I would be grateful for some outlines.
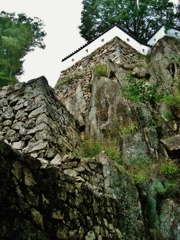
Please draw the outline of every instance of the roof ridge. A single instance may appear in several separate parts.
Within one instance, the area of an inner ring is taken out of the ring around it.
[[[129,34],[126,30],[122,29],[118,24],[115,24],[111,26],[105,30],[105,31],[94,38],[86,43],[82,46],[80,47],[76,50],[70,54],[66,56],[66,57],[62,59],[62,63],[63,62],[78,52],[84,48],[97,39],[110,30],[115,27],[119,28],[120,30],[124,32],[135,40],[141,44],[148,46],[149,46],[148,44],[140,41],[136,39],[133,35]]]

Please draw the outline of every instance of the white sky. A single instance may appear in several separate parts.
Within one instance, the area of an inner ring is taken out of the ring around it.
[[[19,81],[27,81],[31,79],[36,78],[42,75],[46,77],[50,85],[54,87],[60,75],[61,67],[61,60],[68,55],[76,50],[84,44],[85,40],[80,37],[78,27],[80,24],[81,13],[82,7],[81,0],[14,0],[0,0],[0,11],[12,12],[19,13],[25,13],[29,18],[37,17],[44,21],[45,27],[45,31],[47,35],[44,40],[46,46],[46,50],[42,50],[38,48],[35,49],[35,51],[28,54],[25,59],[24,65],[23,65],[25,73],[20,77]],[[172,1],[177,2],[177,0]]]
[[[47,35],[44,39],[46,45],[46,49],[44,50],[37,48],[36,47],[35,51],[28,54],[25,59],[24,65],[23,65],[25,72],[19,79],[21,81],[27,81],[31,79],[36,78],[42,75],[46,77],[50,85],[54,87],[60,75],[61,67],[61,60],[68,55],[73,52],[84,44],[85,40],[80,37],[78,27],[80,24],[81,13],[82,7],[81,0],[14,0],[0,0],[0,11],[12,12],[19,13],[25,13],[29,17],[37,17],[44,21],[45,26],[44,28]]]

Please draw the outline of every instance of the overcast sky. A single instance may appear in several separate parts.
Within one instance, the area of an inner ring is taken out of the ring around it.
[[[47,34],[44,40],[47,49],[43,50],[36,48],[34,52],[28,54],[24,63],[24,67],[25,73],[20,77],[19,81],[27,81],[34,78],[44,75],[47,79],[50,85],[54,87],[60,75],[61,67],[61,60],[68,55],[73,52],[85,43],[85,40],[80,37],[78,27],[80,24],[81,13],[82,7],[81,0],[15,0],[0,0],[0,11],[12,12],[19,13],[25,13],[29,17],[37,17],[43,20],[45,25],[44,29]]]
[[[47,49],[43,50],[36,48],[34,52],[28,54],[25,59],[24,66],[25,73],[20,77],[19,81],[27,81],[31,79],[36,78],[42,75],[46,77],[50,85],[54,87],[60,75],[61,67],[61,60],[68,55],[76,50],[84,44],[85,40],[80,37],[78,27],[80,24],[81,13],[82,7],[81,0],[15,0],[0,0],[0,11],[12,12],[19,13],[25,13],[29,17],[37,17],[44,21],[45,27],[45,31],[47,35],[44,40]],[[177,3],[177,0],[173,1]]]

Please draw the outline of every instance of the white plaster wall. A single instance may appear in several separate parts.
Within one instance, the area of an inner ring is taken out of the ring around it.
[[[163,25],[156,34],[148,41],[148,45],[154,46],[157,42],[157,41],[166,35],[168,36],[172,36],[175,37],[180,38],[180,31],[179,31],[172,29],[167,30],[167,31],[166,33],[165,28]]]
[[[80,60],[84,57],[88,55],[103,45],[111,40],[115,37],[119,37],[122,41],[124,41],[130,45],[132,47],[142,54],[147,55],[151,50],[151,48],[142,44],[141,44],[127,34],[123,31],[117,27],[116,26],[112,28],[112,29],[105,33],[101,36],[85,47],[78,52],[73,55],[61,63],[61,70],[65,70],[67,68],[71,66]]]
[[[165,36],[165,28],[163,25],[155,35],[153,35],[153,37],[148,41],[148,45],[153,46],[157,43],[158,40]]]
[[[167,32],[168,37],[169,36],[172,36],[178,38],[180,38],[180,31],[173,29],[169,29]]]

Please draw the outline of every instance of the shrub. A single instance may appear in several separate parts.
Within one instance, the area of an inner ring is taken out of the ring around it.
[[[159,196],[168,197],[175,197],[177,194],[179,197],[179,185],[178,181],[174,180],[166,180],[164,184],[158,185],[155,186],[155,190],[156,192]]]
[[[14,78],[1,77],[0,75],[0,87],[1,87],[14,84],[18,83],[18,80]]]
[[[126,172],[127,174],[132,180],[135,184],[139,184],[146,180],[149,176],[151,171],[151,167],[150,167],[152,162],[150,158],[145,158],[141,159],[132,159],[131,161],[131,165],[128,165],[126,168]]]
[[[104,77],[108,77],[107,66],[104,64],[100,64],[96,65],[96,66],[94,70],[94,74],[99,77],[104,76]]]
[[[179,173],[180,170],[176,163],[172,161],[167,162],[169,163],[163,163],[160,167],[160,173],[164,175],[174,175],[178,173]]]
[[[80,153],[79,153],[81,157],[90,158],[94,157],[103,150],[102,145],[103,144],[99,141],[96,141],[91,138],[87,140],[83,141],[80,149]]]
[[[165,102],[168,106],[172,107],[179,106],[180,104],[180,96],[175,96],[172,94],[168,94],[170,95],[166,95],[162,98],[162,102]]]
[[[158,93],[157,88],[158,90],[158,84],[157,82],[152,84],[150,84],[147,80],[143,78],[141,79],[137,79],[132,76],[129,73],[126,77],[126,79],[128,83],[127,85],[123,86],[123,95],[128,99],[135,102],[140,102],[145,103],[149,102],[151,104],[159,103],[161,100],[165,95],[163,94]]]
[[[107,141],[107,142],[104,140],[94,140],[91,138],[89,139],[84,141],[81,146],[79,154],[81,157],[90,158],[94,157],[102,151],[105,150],[108,155],[108,156],[112,158],[117,162],[121,161],[120,160],[120,152],[117,148],[116,142],[114,141]]]
[[[137,124],[132,122],[132,123],[128,125],[121,130],[120,131],[120,136],[123,137],[124,137],[129,134],[137,132],[138,128],[138,125]]]

